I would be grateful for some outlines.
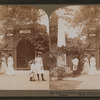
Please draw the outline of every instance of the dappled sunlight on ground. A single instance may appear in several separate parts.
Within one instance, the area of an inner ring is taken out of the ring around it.
[[[98,75],[93,75],[95,76],[91,75],[81,75],[77,77],[69,77],[65,80],[60,81],[54,80],[56,79],[51,80],[50,85],[50,89],[54,90],[52,89],[57,90],[69,90],[73,89],[77,90],[82,89],[100,89],[100,71],[98,71]]]

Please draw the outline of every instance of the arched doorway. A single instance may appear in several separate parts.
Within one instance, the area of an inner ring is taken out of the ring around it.
[[[19,43],[17,47],[17,69],[29,69],[29,66],[28,62],[36,57],[35,56],[34,46],[30,43],[31,42],[25,39],[22,39]]]

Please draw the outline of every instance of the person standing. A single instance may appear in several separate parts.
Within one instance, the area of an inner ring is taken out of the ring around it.
[[[39,52],[38,51],[37,57],[35,59],[35,64],[37,68],[37,72],[38,82],[40,79],[39,75],[41,74],[42,80],[42,81],[46,81],[44,78],[44,71],[42,58],[40,55],[42,54]]]
[[[36,73],[37,72],[35,64],[35,60],[33,59],[31,62],[30,68],[30,72],[35,72]]]
[[[72,60],[73,68],[73,77],[76,76],[77,72],[78,63],[79,61],[77,57],[76,57]]]
[[[1,67],[0,72],[1,74],[5,74],[6,72],[7,67],[6,60],[5,56],[3,54],[2,56],[1,63]]]
[[[90,60],[90,66],[89,71],[89,75],[97,75],[98,74],[96,68],[96,60],[94,56],[94,54],[92,54]]]
[[[84,62],[84,64],[82,74],[88,74],[89,72],[89,61],[87,57],[87,55],[85,55]]]
[[[33,59],[29,62],[30,64],[30,81],[36,81],[35,78],[35,77],[37,73],[36,65],[35,64],[35,60]]]
[[[14,75],[15,73],[13,66],[13,61],[12,54],[9,54],[9,56],[7,60],[8,67],[7,70],[6,75]]]

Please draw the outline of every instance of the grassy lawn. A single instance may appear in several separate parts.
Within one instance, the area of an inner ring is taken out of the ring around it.
[[[50,85],[50,89],[53,90],[67,90],[74,89],[82,83],[81,81],[71,80],[64,80],[60,81],[56,80],[51,80]]]

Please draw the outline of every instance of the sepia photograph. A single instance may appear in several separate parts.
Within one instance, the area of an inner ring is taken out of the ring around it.
[[[88,90],[100,90],[100,79],[99,81],[100,73],[100,32],[99,34],[100,28],[100,5],[51,5],[40,5],[0,5],[0,92],[0,96],[5,95],[12,96],[17,94],[16,90],[18,90],[20,95],[25,95],[27,93],[32,96],[64,96],[75,95],[83,95],[80,91],[86,90],[82,93],[89,93]],[[15,90],[12,92],[8,91],[10,90]],[[21,91],[19,90],[23,90],[23,92]]]
[[[48,17],[44,10],[37,8],[31,5],[0,5],[0,90],[49,90],[49,68],[47,62],[48,62],[49,48],[49,24]]]
[[[50,16],[50,28],[49,26],[50,34],[50,64],[51,62],[50,69],[50,90],[80,90],[91,89],[89,90],[96,89],[100,89],[100,79],[99,81],[100,73],[100,32],[99,34],[100,28],[100,5],[73,5],[71,6],[67,6],[56,9]]]

